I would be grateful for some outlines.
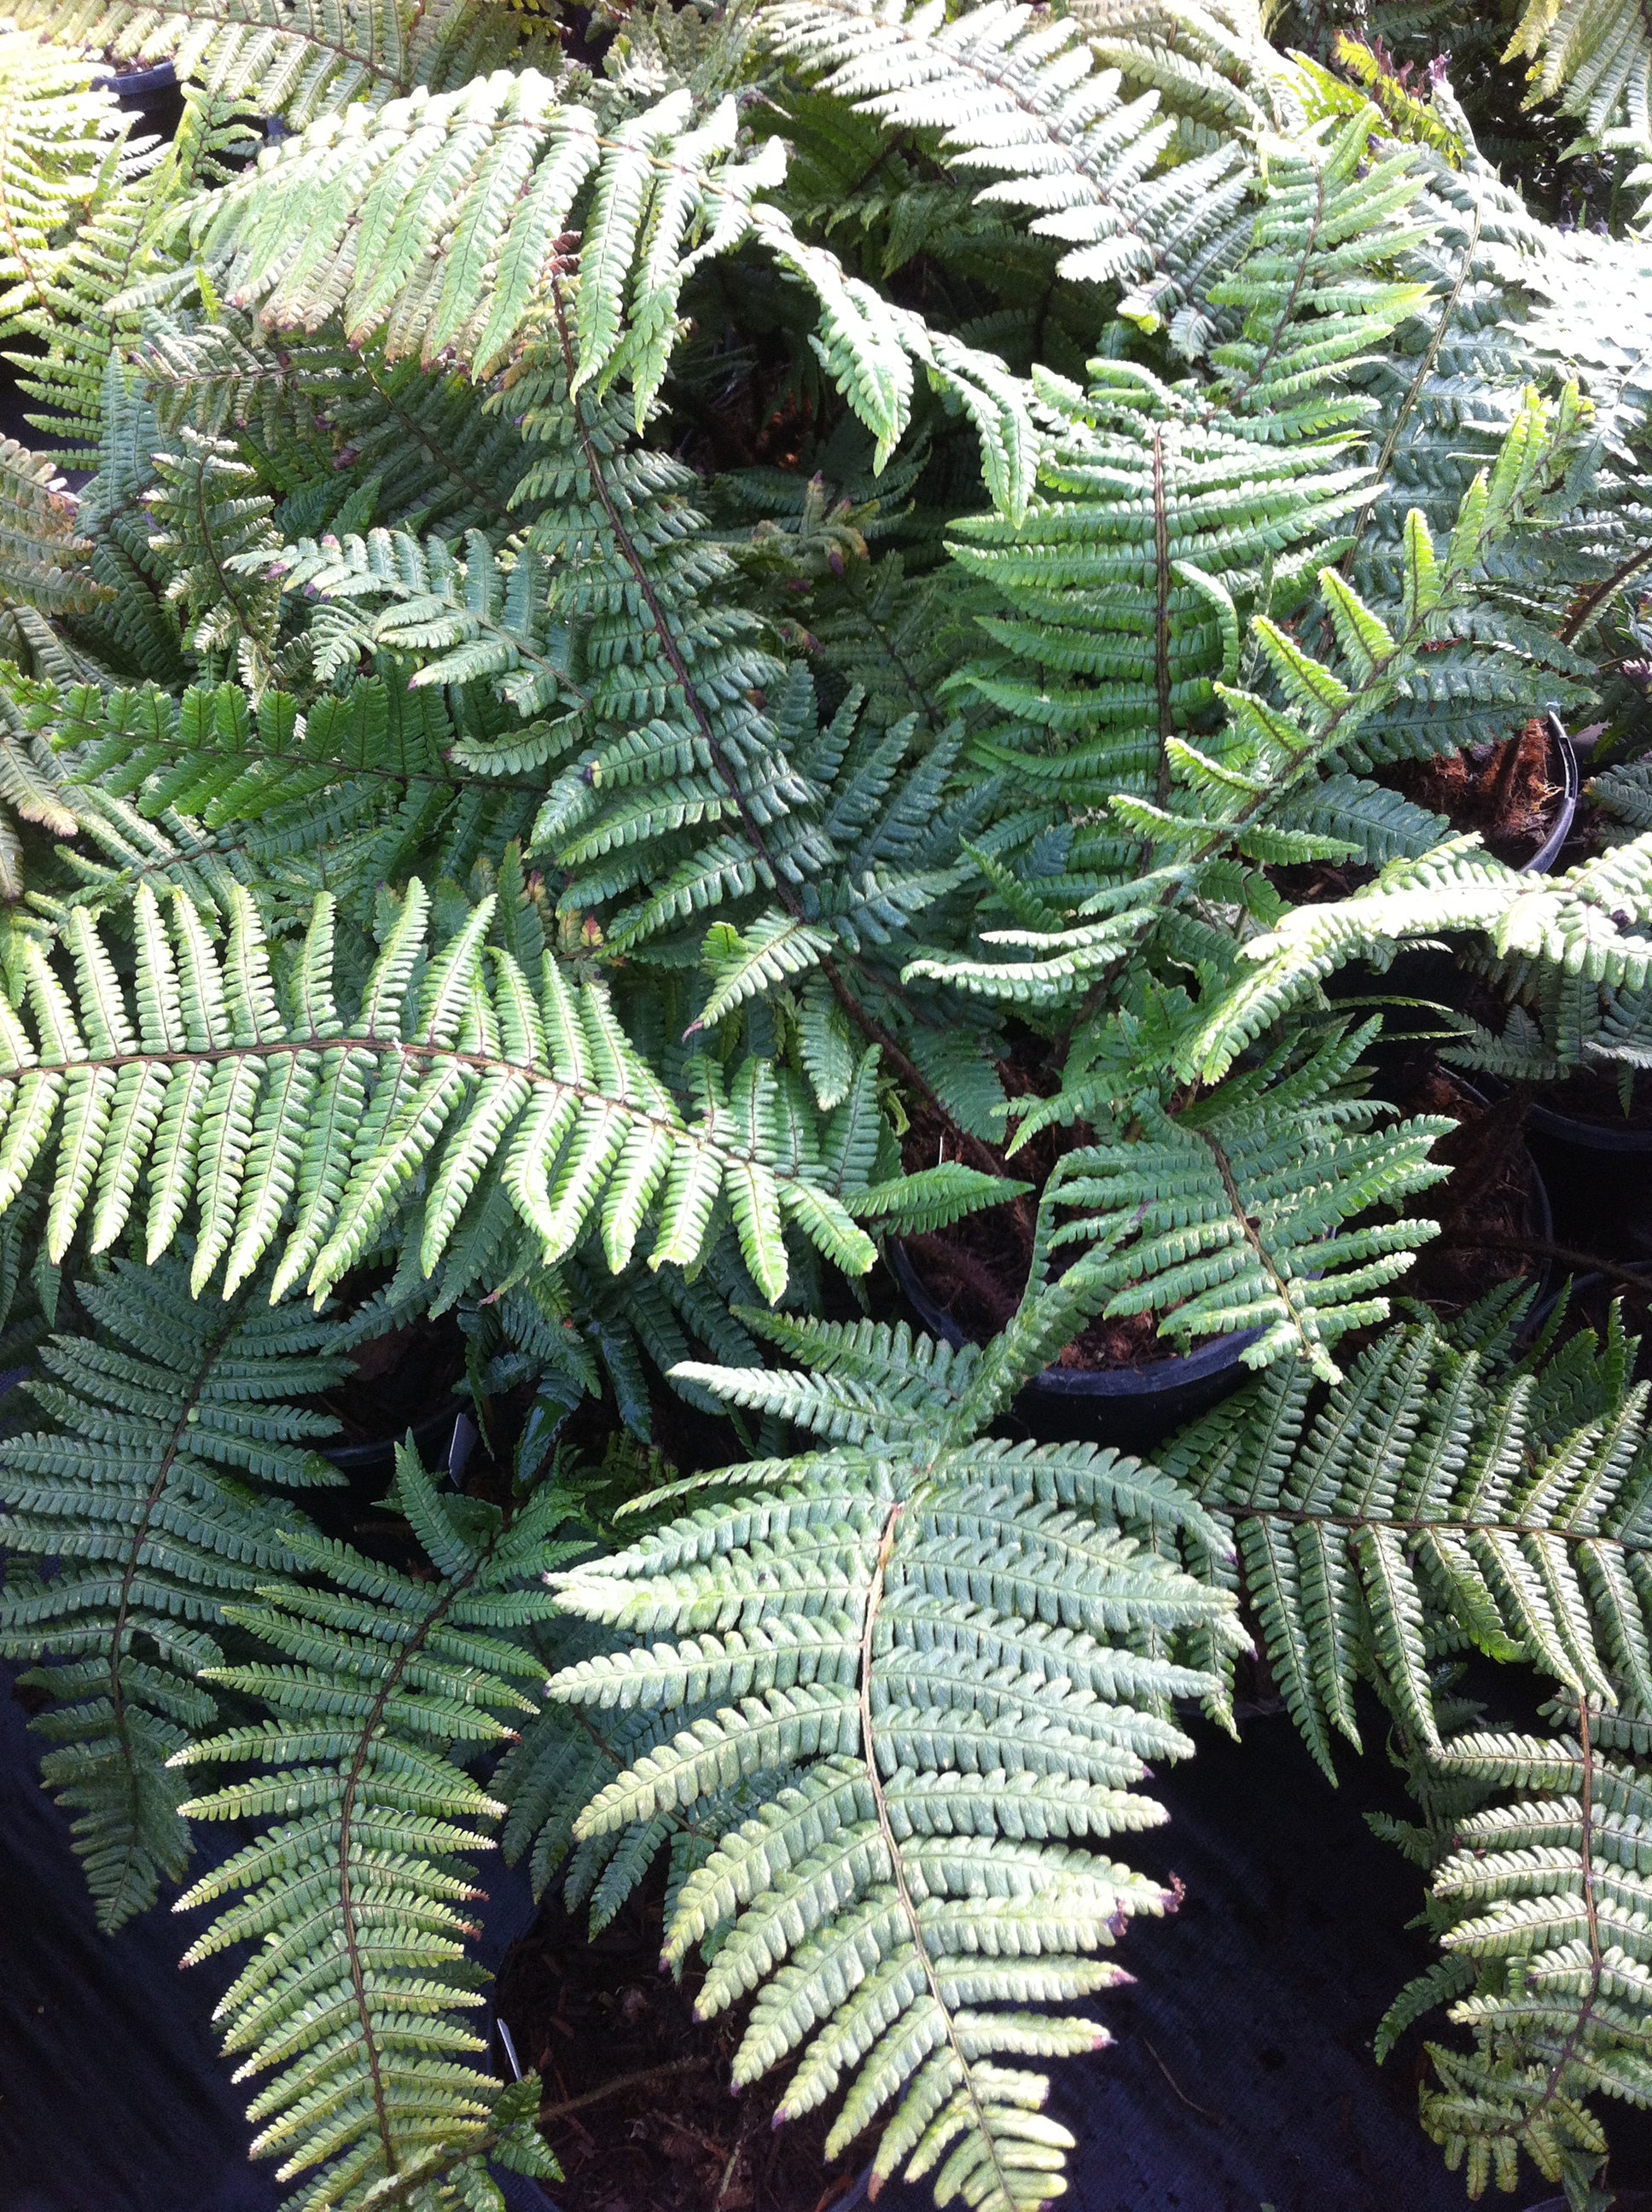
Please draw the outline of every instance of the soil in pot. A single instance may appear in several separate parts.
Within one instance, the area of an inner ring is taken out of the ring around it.
[[[729,2070],[743,2030],[744,2008],[707,2024],[695,2021],[692,2007],[703,1970],[690,1963],[679,1986],[660,1971],[665,1869],[661,1862],[602,1933],[588,1939],[584,1912],[568,1914],[554,1882],[533,1927],[507,1954],[497,1981],[496,2012],[510,2031],[522,2068],[540,2072],[544,2094],[540,2122],[566,2177],[552,2191],[562,2212],[825,2212],[850,2191],[865,2157],[824,2158],[830,2114],[817,2113],[775,2130],[770,2124],[784,2075],[768,2077],[732,2098]]]
[[[1528,866],[1559,822],[1570,793],[1575,794],[1575,775],[1570,778],[1562,745],[1545,718],[1533,718],[1515,737],[1501,744],[1400,764],[1385,780],[1414,803],[1448,817],[1455,832],[1480,835],[1491,852],[1513,867]]]
[[[1000,1232],[995,1241],[993,1231],[997,1209],[966,1219],[946,1232],[908,1237],[904,1246],[929,1293],[970,1339],[985,1343],[1005,1325],[1018,1306],[1028,1261]],[[1064,1369],[1092,1371],[1142,1366],[1175,1357],[1175,1346],[1157,1334],[1151,1316],[1139,1315],[1113,1320],[1097,1317],[1059,1355],[1057,1364]]]
[[[1036,1199],[1028,1195],[969,1216],[944,1231],[903,1239],[905,1249],[926,1290],[968,1338],[984,1344],[1004,1328],[1019,1305],[1031,1262]],[[1085,1372],[1133,1368],[1175,1358],[1175,1346],[1158,1334],[1151,1316],[1140,1315],[1110,1321],[1098,1317],[1059,1355],[1057,1365]],[[1089,1131],[1081,1127],[1045,1133],[1010,1159],[997,1147],[986,1147],[1005,1176],[1040,1185],[1054,1168],[1060,1151],[1088,1140]],[[955,1154],[957,1147],[933,1117],[919,1109],[903,1146],[903,1161],[910,1172]],[[1011,1095],[1029,1095],[1038,1087],[1027,1072],[1011,1061],[999,1070]]]
[[[1412,1210],[1440,1223],[1440,1235],[1421,1249],[1412,1267],[1397,1286],[1399,1295],[1421,1298],[1450,1316],[1508,1280],[1541,1276],[1554,1233],[1544,1184],[1524,1139],[1521,1100],[1510,1094],[1492,1101],[1448,1069],[1435,1065],[1406,1073],[1393,1087],[1405,1113],[1451,1115],[1459,1126],[1434,1146],[1433,1157],[1454,1170],[1449,1181],[1419,1194]]]
[[[1097,1316],[1042,1372],[1026,1383],[1005,1419],[1007,1429],[1042,1443],[1083,1441],[1133,1452],[1150,1451],[1167,1435],[1228,1395],[1245,1376],[1240,1357],[1254,1333],[1212,1338],[1183,1354],[1146,1314],[1111,1320]],[[937,1335],[984,1342],[1003,1326],[1019,1302],[1030,1265],[1036,1201],[1027,1195],[969,1218],[944,1233],[911,1238],[892,1252],[893,1273],[920,1326]],[[1004,1173],[1042,1183],[1066,1145],[1087,1142],[1089,1132],[1078,1125],[1070,1131],[1047,1131],[1007,1164],[996,1155]],[[934,1129],[917,1125],[906,1150],[909,1167],[948,1156]],[[1017,1070],[1003,1071],[1013,1084]]]

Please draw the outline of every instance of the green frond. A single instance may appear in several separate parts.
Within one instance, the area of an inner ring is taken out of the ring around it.
[[[1033,234],[1058,239],[1066,249],[1058,266],[1066,278],[1117,286],[1121,312],[1151,330],[1169,319],[1182,300],[1190,271],[1235,226],[1244,200],[1245,161],[1232,143],[1212,148],[1179,170],[1163,162],[1175,133],[1153,98],[1122,99],[1116,71],[1096,70],[1080,35],[1019,4],[976,8],[949,20],[923,7],[876,8],[866,0],[790,1],[765,11],[764,25],[778,52],[801,65],[828,94],[878,118],[887,131],[914,131],[933,139],[944,163],[969,178],[987,176],[978,201],[1028,212]]]
[[[465,1953],[479,1891],[465,1858],[489,1845],[502,1808],[458,1762],[474,1745],[507,1739],[528,1701],[516,1685],[543,1672],[528,1643],[498,1633],[501,1618],[524,1632],[552,1606],[539,1578],[567,1553],[553,1536],[573,1500],[542,1488],[507,1527],[495,1509],[438,1489],[410,1449],[399,1449],[392,1497],[424,1540],[438,1572],[420,1581],[313,1534],[295,1539],[290,1562],[304,1582],[260,1581],[255,1599],[231,1605],[226,1616],[275,1656],[276,1662],[210,1667],[207,1677],[255,1701],[269,1717],[177,1750],[173,1767],[251,1766],[252,1774],[186,1801],[189,1818],[263,1822],[260,1831],[184,1895],[176,1911],[219,1903],[219,1915],[185,1954],[189,1966],[252,1937],[259,1940],[216,2009],[240,2080],[269,2076],[252,2101],[253,2155],[278,2158],[277,2178],[301,2185],[290,2205],[363,2206],[417,2181],[417,2203],[475,2197],[488,2159],[554,2180],[557,2168],[537,2132],[537,2083],[505,2091],[473,2061],[483,2045],[468,2022],[483,1977]]]
[[[548,1264],[592,1231],[617,1271],[652,1221],[653,1264],[691,1267],[704,1249],[720,1192],[756,1283],[773,1298],[787,1281],[787,1223],[841,1265],[862,1273],[873,1252],[818,1164],[820,1136],[805,1104],[755,1060],[731,1072],[703,1059],[686,1065],[692,1119],[629,1045],[598,982],[574,983],[546,953],[538,998],[512,955],[485,943],[495,902],[490,896],[444,946],[427,943],[428,894],[413,880],[352,1013],[334,1002],[333,901],[322,896],[277,994],[265,934],[251,897],[236,885],[230,941],[221,957],[181,893],[169,927],[146,884],[134,896],[135,980],[123,988],[83,908],[71,914],[72,994],[34,944],[24,947],[33,1033],[13,1013],[4,1018],[0,1207],[13,1205],[55,1131],[48,1245],[61,1257],[86,1219],[93,1250],[107,1249],[131,1221],[143,1183],[149,1257],[167,1251],[192,1210],[199,1228],[191,1281],[197,1292],[223,1267],[227,1297],[280,1244],[272,1299],[303,1279],[317,1299],[374,1246],[422,1181],[419,1262],[430,1273],[471,1208],[499,1188]]]
[[[1582,126],[1579,145],[1630,150],[1645,162],[1652,153],[1652,34],[1643,11],[1625,0],[1597,0],[1590,6],[1579,0],[1529,0],[1506,58],[1531,58],[1529,105],[1558,99],[1562,112],[1577,118]]]
[[[1149,1095],[1134,1101],[1134,1134],[1066,1152],[1046,1187],[1045,1205],[1072,1215],[1051,1243],[1092,1247],[1067,1285],[1109,1316],[1151,1312],[1163,1332],[1185,1342],[1215,1333],[1260,1332],[1242,1355],[1251,1366],[1291,1358],[1334,1380],[1331,1348],[1344,1333],[1387,1316],[1383,1289],[1407,1268],[1417,1249],[1436,1232],[1428,1221],[1405,1218],[1374,1224],[1364,1218],[1441,1182],[1448,1170],[1429,1160],[1430,1146],[1453,1126],[1441,1116],[1395,1119],[1349,1072],[1376,1025],[1350,1030],[1342,1024],[1293,1066],[1284,1051],[1171,1113]]]
[[[1466,2163],[1471,2188],[1516,2186],[1522,2154],[1546,2179],[1581,2191],[1595,2178],[1607,2143],[1593,2104],[1601,2095],[1642,2105],[1652,2093],[1644,1824],[1649,1807],[1646,1711],[1637,1702],[1607,1710],[1589,1695],[1567,1694],[1544,1709],[1553,1733],[1542,1739],[1485,1730],[1452,1735],[1435,1760],[1443,1778],[1472,1780],[1481,1802],[1494,1792],[1500,1800],[1460,1820],[1433,1870],[1431,1914],[1446,1959],[1412,2000],[1413,2010],[1447,2000],[1449,2022],[1471,2033],[1473,2047],[1429,2043],[1434,2077],[1422,2088],[1422,2121],[1454,2166]]]
[[[221,1657],[217,1635],[228,1607],[264,1577],[290,1566],[302,1519],[278,1492],[338,1480],[306,1443],[331,1431],[329,1419],[293,1403],[337,1383],[348,1363],[330,1347],[336,1326],[289,1309],[270,1311],[251,1283],[234,1301],[197,1303],[181,1257],[145,1269],[123,1260],[78,1288],[96,1333],[48,1339],[28,1392],[51,1424],[0,1444],[0,1536],[14,1560],[54,1566],[44,1581],[17,1573],[0,1602],[0,1652],[33,1662],[29,1680],[55,1699],[34,1725],[57,1746],[43,1760],[44,1780],[76,1816],[72,1829],[103,1927],[113,1929],[152,1903],[161,1879],[179,1879],[191,1848],[168,1758],[216,1718],[216,1705],[202,1676]]]
[[[623,1770],[590,1795],[572,1833],[595,1840],[664,1814],[718,1823],[716,1844],[680,1884],[666,1935],[667,1960],[714,1940],[715,1959],[698,2003],[705,2017],[756,1993],[734,2077],[744,2083],[798,2056],[780,2115],[792,2116],[845,2091],[831,2148],[878,2123],[880,2172],[939,2172],[991,2212],[1040,2205],[1060,2191],[1066,2131],[1037,2118],[1046,2084],[996,2062],[1095,2048],[1106,2033],[1088,2018],[1001,2008],[1070,2002],[1119,1978],[1104,1958],[1131,1917],[1169,1910],[1171,1896],[1096,1847],[1161,1816],[1133,1790],[1146,1759],[1186,1753],[1170,1702],[1212,1679],[1162,1657],[1167,1641],[1198,1626],[1224,1644],[1242,1641],[1228,1594],[1201,1586],[1121,1528],[1119,1516],[1181,1518],[1187,1501],[1151,1471],[1086,1448],[1026,1448],[978,1439],[946,1352],[901,1330],[838,1329],[773,1318],[762,1326],[809,1360],[812,1376],[704,1370],[700,1380],[726,1400],[765,1403],[837,1436],[851,1398],[866,1445],[724,1471],[725,1496],[619,1553],[552,1577],[566,1612],[616,1629],[621,1641],[553,1679],[557,1701],[653,1719]],[[718,1812],[721,1793],[768,1777],[773,1794],[756,1812]]]
[[[60,46],[131,59],[174,61],[180,80],[197,82],[216,97],[260,113],[280,115],[295,128],[358,101],[373,109],[423,87],[438,90],[475,72],[530,58],[544,66],[556,56],[555,42],[535,16],[444,0],[420,8],[403,0],[187,0],[182,7],[147,5],[140,0],[24,0],[12,15],[22,28],[48,32]]]
[[[479,377],[501,368],[547,317],[568,336],[559,240],[580,231],[572,370],[575,389],[627,380],[640,424],[663,379],[677,331],[682,288],[697,266],[755,238],[817,300],[821,359],[886,455],[906,428],[914,362],[977,417],[989,480],[1009,507],[1023,505],[1036,442],[1024,398],[996,359],[886,303],[821,247],[801,239],[771,198],[786,170],[780,141],[745,142],[732,95],[702,111],[683,86],[609,128],[596,106],[565,99],[560,80],[531,66],[474,75],[459,88],[331,114],[280,146],[256,173],[227,185],[192,218],[200,247],[222,271],[219,289],[268,329],[315,329],[335,313],[352,343],[383,334],[387,358],[463,359]]]
[[[1186,1481],[1231,1537],[1282,1694],[1310,1747],[1329,1771],[1333,1730],[1357,1744],[1352,1693],[1357,1677],[1375,1677],[1414,1740],[1439,1749],[1432,1668],[1442,1638],[1465,1639],[1494,1659],[1533,1664],[1577,1696],[1640,1705],[1652,1691],[1652,1641],[1646,1616],[1645,1507],[1652,1467],[1646,1440],[1646,1386],[1631,1386],[1613,1352],[1583,1331],[1546,1363],[1502,1371],[1480,1352],[1458,1350],[1430,1327],[1404,1326],[1384,1333],[1321,1400],[1304,1374],[1281,1370],[1185,1431],[1164,1453],[1165,1471]]]
[[[203,852],[231,847],[266,868],[277,860],[323,849],[346,853],[374,884],[416,866],[434,877],[462,878],[479,854],[501,855],[530,829],[545,779],[493,771],[489,757],[472,766],[440,694],[370,678],[313,700],[306,712],[293,694],[272,690],[250,699],[238,686],[191,687],[175,698],[154,687],[140,691],[79,687],[39,702],[33,720],[50,732],[70,798],[102,811],[129,800],[142,822],[169,824],[180,816],[199,828],[187,842]]]

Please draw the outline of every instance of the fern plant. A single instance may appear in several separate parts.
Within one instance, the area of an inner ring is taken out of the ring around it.
[[[1069,2008],[1110,1984],[1123,1922],[1174,1899],[1108,1856],[1111,1838],[1154,1820],[1145,1762],[1185,1753],[1178,1701],[1226,1710],[1242,1587],[1321,1759],[1369,1680],[1421,1770],[1456,1742],[1437,1668],[1464,1644],[1546,1668],[1600,1734],[1652,1702],[1639,1583],[1640,1427],[1621,1345],[1511,1357],[1508,1313],[1467,1340],[1384,1323],[1426,1218],[1442,1116],[1394,1117],[1372,1097],[1376,1029],[1325,1004],[1333,968],[1443,935],[1491,962],[1521,1012],[1461,1048],[1543,1072],[1643,1052],[1648,868],[1634,768],[1613,783],[1625,837],[1560,880],[1516,876],[1392,787],[1397,761],[1503,738],[1531,707],[1594,697],[1645,544],[1637,244],[1563,239],[1491,174],[1445,86],[1404,100],[1373,50],[1360,82],[1281,52],[1228,0],[915,8],[827,0],[600,16],[405,0],[22,0],[0,48],[0,313],[42,448],[0,452],[0,1291],[40,1358],[48,1430],[0,1442],[5,1651],[36,1662],[50,1759],[111,1924],[182,1875],[191,1817],[260,1824],[186,1902],[228,1900],[192,1959],[258,1938],[221,2012],[297,2205],[490,2203],[489,2157],[543,2169],[531,2106],[470,2064],[469,1856],[501,1833],[604,1920],[664,1852],[672,1963],[703,1951],[708,2011],[750,2001],[739,2079],[793,2062],[784,2113],[845,2094],[833,2143],[880,2125],[876,2165],[1003,2212],[1056,2194],[1065,2146],[1036,2063],[1104,2033]],[[454,1329],[489,1456],[475,1496],[440,1489],[404,1450],[391,1506],[425,1547],[428,1578],[318,1537],[287,1492],[321,1479],[313,1400],[369,1329],[420,1318]],[[1017,1386],[1094,1320],[1146,1316],[1175,1348],[1226,1334],[1266,1374],[1149,1468],[1090,1447],[1014,1447],[989,1432]],[[1485,2042],[1428,2113],[1480,2172],[1521,2141],[1572,2185],[1594,2137],[1549,2116],[1596,2021],[1526,2023],[1468,1932]],[[1027,1246],[1021,1303],[993,1343],[952,1352],[868,1316],[880,1243],[985,1214]],[[674,1395],[740,1439],[743,1464],[665,1486],[645,1534],[572,1550],[562,1426],[585,1401],[645,1441]],[[111,58],[173,61],[185,119],[165,149],[138,139],[106,80]],[[1382,872],[1345,896],[1292,902],[1296,866]],[[185,1802],[196,1765],[259,1768]]]
[[[1639,1699],[1648,1684],[1640,1525],[1648,1473],[1643,1444],[1646,1389],[1628,1382],[1634,1352],[1616,1332],[1600,1357],[1585,1332],[1546,1362],[1541,1346],[1511,1362],[1505,1314],[1489,1342],[1454,1344],[1427,1323],[1397,1327],[1367,1350],[1315,1407],[1311,1376],[1281,1370],[1183,1433],[1165,1457],[1231,1533],[1280,1693],[1319,1760],[1329,1770],[1333,1729],[1358,1745],[1352,1692],[1360,1670],[1378,1667],[1412,1735],[1437,1751],[1431,1660],[1464,1638],[1497,1659],[1528,1658],[1577,1696]]]

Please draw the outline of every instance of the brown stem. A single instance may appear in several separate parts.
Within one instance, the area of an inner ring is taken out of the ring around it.
[[[706,2069],[712,2062],[706,2056],[693,2056],[649,2069],[613,2077],[597,2087],[553,2104],[541,2105],[537,2121],[540,2127],[625,2090],[644,2087],[692,2071]]]
[[[224,1329],[211,1341],[199,1370],[189,1385],[185,1399],[163,1452],[159,1467],[131,1534],[109,1637],[110,1663],[108,1688],[113,1729],[129,1775],[136,1763],[128,1729],[127,1710],[121,1662],[127,1639],[133,1589],[141,1560],[150,1539],[151,1528],[207,1382],[248,1299],[250,1286],[223,1309]],[[129,1849],[116,1894],[123,1887],[137,1845],[137,1820],[134,1818],[132,1847]]]
[[[1469,240],[1455,280],[1428,346],[1372,468],[1378,489],[1403,429],[1435,365],[1473,264],[1481,232],[1483,210],[1476,202]],[[1339,567],[1345,578],[1350,574],[1357,547],[1375,509],[1378,492],[1376,489],[1356,516],[1350,544]]]
[[[1637,549],[1608,577],[1584,595],[1558,634],[1560,643],[1570,647],[1597,610],[1639,570],[1652,561],[1652,542]]]
[[[955,1121],[916,1066],[890,1032],[868,1011],[845,983],[835,962],[829,958],[822,960],[822,972],[839,1004],[869,1042],[877,1045],[898,1077],[933,1110],[954,1136],[965,1159],[987,1173],[1002,1176],[1006,1170],[990,1149]]]
[[[1169,795],[1169,740],[1173,734],[1169,658],[1169,592],[1170,574],[1163,447],[1163,425],[1154,428],[1152,451],[1156,577],[1155,635],[1156,685],[1157,696],[1158,748],[1156,777],[1156,803],[1163,809]]]
[[[1592,2021],[1604,1973],[1594,1883],[1593,1807],[1593,1755],[1587,1695],[1578,1696],[1580,1758],[1580,1859],[1589,1968],[1588,1989],[1570,2032],[1551,2064],[1540,2097],[1525,2123],[1528,2134],[1536,2120],[1565,2088],[1565,2075]]]
[[[343,1939],[362,2045],[368,2068],[376,2124],[388,2177],[400,2171],[398,2148],[390,2120],[380,2051],[358,1941],[352,1883],[352,1829],[355,1802],[370,1747],[379,1741],[381,1720],[410,1662],[415,1661],[452,1606],[480,1572],[480,1561],[448,1586],[394,1660],[359,1731],[355,1754],[341,1795],[337,1832],[338,1894]]]
[[[865,1601],[860,1645],[859,1698],[861,1754],[891,1878],[913,1946],[957,2075],[957,2081],[991,2163],[999,2195],[1005,2204],[1014,2203],[996,2137],[983,2109],[969,2057],[962,2045],[953,2013],[942,1994],[938,1972],[926,1942],[924,1929],[908,1885],[899,1839],[890,1817],[875,1743],[872,1682],[878,1616],[887,1589],[888,1570],[906,1502],[896,1501],[890,1508]]]

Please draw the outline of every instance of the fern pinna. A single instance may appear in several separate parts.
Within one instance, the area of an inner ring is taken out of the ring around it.
[[[1169,1656],[1177,1635],[1199,1632],[1217,1648],[1244,1643],[1227,1595],[1190,1578],[1141,1540],[1151,1528],[1217,1530],[1178,1487],[1139,1463],[1089,1446],[1015,1447],[981,1433],[1069,1311],[1030,1309],[1013,1349],[955,1352],[900,1328],[754,1318],[806,1371],[695,1370],[695,1379],[731,1403],[797,1423],[827,1440],[802,1458],[760,1460],[680,1486],[712,1499],[630,1546],[553,1577],[565,1611],[617,1632],[618,1647],[556,1674],[551,1695],[595,1715],[646,1716],[647,1732],[576,1821],[578,1837],[636,1833],[667,1814],[705,1815],[745,1785],[760,1801],[744,1818],[734,1795],[715,1850],[681,1881],[665,1945],[668,1963],[715,1937],[701,2014],[754,1996],[736,2084],[801,2053],[778,2109],[783,2119],[847,2090],[830,2148],[881,2123],[875,2174],[933,2175],[937,2192],[997,2212],[1040,2204],[1059,2191],[1066,2132],[1042,2114],[1046,2077],[1017,2061],[1090,2050],[1106,2037],[1089,2018],[1036,2010],[1116,1983],[1108,1950],[1130,1916],[1169,1910],[1171,1895],[1094,1848],[1161,1815],[1133,1790],[1146,1760],[1187,1751],[1171,1704],[1212,1679]]]
[[[262,1704],[266,1717],[193,1742],[173,1753],[173,1766],[252,1765],[263,1771],[185,1802],[186,1818],[270,1823],[185,1893],[177,1911],[234,1897],[184,1955],[188,1966],[250,1941],[256,1945],[217,2009],[240,2080],[270,2076],[252,2101],[255,2154],[280,2158],[279,2179],[300,2181],[291,2207],[500,2205],[483,2160],[554,2179],[557,2170],[537,2130],[538,2080],[504,2088],[473,2062],[486,2044],[465,2021],[486,1978],[465,1955],[474,1853],[489,1848],[501,1808],[463,1766],[478,1750],[508,1739],[543,1667],[522,1633],[554,1604],[542,1577],[573,1549],[554,1537],[574,1501],[554,1487],[541,1488],[507,1526],[497,1510],[436,1486],[410,1448],[399,1449],[391,1502],[412,1524],[435,1572],[422,1579],[310,1534],[295,1539],[290,1564],[301,1578],[264,1583],[225,1615],[275,1656],[205,1670],[207,1679]]]
[[[44,1780],[75,1813],[74,1835],[102,1925],[113,1929],[152,1902],[161,1879],[180,1877],[191,1848],[168,1758],[217,1717],[203,1672],[219,1660],[223,1606],[266,1574],[290,1567],[304,1516],[281,1494],[341,1480],[307,1445],[334,1428],[328,1417],[293,1403],[339,1382],[347,1364],[330,1346],[334,1325],[290,1306],[270,1308],[256,1279],[229,1300],[196,1301],[185,1259],[174,1255],[146,1269],[123,1260],[76,1286],[92,1329],[51,1338],[27,1391],[52,1426],[9,1436],[0,1448],[0,1533],[10,1560],[0,1610],[0,1654],[36,1662],[21,1679],[57,1701],[32,1724],[58,1747],[43,1760]]]

